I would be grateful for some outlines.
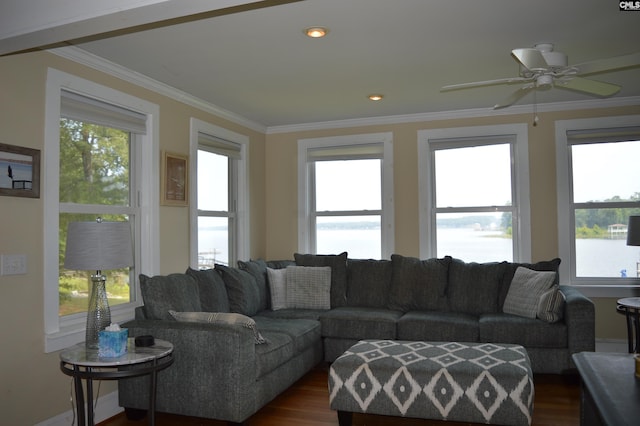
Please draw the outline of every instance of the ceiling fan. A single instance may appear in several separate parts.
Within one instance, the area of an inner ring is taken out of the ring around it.
[[[518,63],[520,68],[519,76],[515,77],[442,86],[441,91],[447,91],[503,84],[526,83],[500,103],[495,105],[493,109],[507,108],[533,90],[548,90],[554,87],[563,88],[601,97],[606,97],[614,95],[622,88],[618,85],[585,78],[581,76],[606,72],[629,67],[640,66],[640,52],[621,56],[587,62],[575,65],[568,65],[567,56],[563,53],[554,51],[551,43],[538,44],[533,48],[520,48],[512,50],[511,54]]]

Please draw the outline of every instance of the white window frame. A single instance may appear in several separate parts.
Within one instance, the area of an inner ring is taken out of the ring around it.
[[[85,335],[86,315],[76,315],[68,317],[59,317],[59,273],[58,266],[59,238],[59,152],[61,91],[65,89],[74,92],[144,114],[147,118],[145,136],[139,136],[138,153],[136,166],[140,190],[137,197],[140,209],[139,222],[141,239],[136,242],[136,272],[154,276],[159,270],[159,218],[158,214],[159,196],[159,174],[158,125],[159,109],[157,105],[105,86],[50,68],[47,73],[46,89],[43,170],[44,182],[43,201],[44,205],[43,226],[44,280],[44,349],[46,353],[63,349],[84,340]],[[135,307],[140,306],[142,302],[138,280],[136,276],[131,302],[111,307],[112,321],[120,323],[134,318]]]
[[[445,143],[449,140],[470,139],[476,138],[480,139],[495,136],[500,138],[510,135],[516,136],[512,151],[513,177],[512,185],[514,214],[512,218],[514,243],[513,260],[517,262],[531,262],[531,238],[528,133],[527,123],[513,124],[418,130],[418,155],[419,224],[420,245],[419,250],[421,259],[435,257],[437,245],[436,236],[435,174],[434,156],[431,149],[430,144],[435,143]],[[469,146],[475,145],[471,141]]]
[[[640,281],[636,278],[593,278],[589,277],[577,278],[575,263],[575,220],[573,214],[574,209],[572,199],[570,160],[570,147],[567,132],[574,130],[583,130],[625,127],[637,127],[640,123],[640,115],[602,117],[557,121],[555,125],[556,152],[558,224],[558,241],[559,253],[562,260],[560,267],[560,275],[562,283],[577,286],[587,297],[627,297],[638,296]]]
[[[240,146],[240,158],[236,162],[235,173],[231,173],[230,180],[230,198],[235,197],[231,192],[235,192],[236,235],[234,239],[235,243],[229,247],[235,249],[230,255],[229,262],[231,266],[234,256],[236,261],[249,259],[250,253],[250,227],[249,182],[249,137],[192,117],[190,123],[190,155],[192,159],[190,170],[190,180],[192,184],[190,190],[190,197],[193,201],[190,205],[190,263],[192,268],[198,269],[198,225],[197,190],[198,186],[197,177],[197,160],[199,144],[199,133],[205,134],[235,143]]]
[[[383,150],[382,166],[381,235],[381,258],[389,259],[395,248],[394,213],[393,174],[393,134],[390,132],[305,139],[298,139],[298,252],[315,254],[315,228],[311,219],[311,198],[315,192],[313,188],[314,184],[309,171],[310,164],[307,160],[309,150],[320,148],[357,146],[361,145],[382,144]]]

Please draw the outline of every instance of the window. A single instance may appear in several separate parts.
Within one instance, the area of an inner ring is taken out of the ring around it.
[[[626,229],[629,215],[640,215],[640,169],[637,162],[640,157],[640,116],[561,121],[556,124],[556,136],[558,179],[558,209],[559,245],[563,263],[561,272],[573,284],[593,286],[589,291],[611,296],[611,289],[638,285],[640,253],[636,247],[626,246]]]
[[[393,251],[392,141],[389,133],[298,140],[299,159],[299,210],[302,214],[299,218],[299,250],[305,253],[334,254],[347,251],[350,258],[389,258]]]
[[[70,271],[63,268],[68,223],[75,221],[94,221],[99,217],[108,221],[128,221],[131,225],[134,248],[135,265],[130,269],[103,272],[107,277],[107,289],[113,322],[122,322],[133,317],[133,307],[140,305],[139,290],[136,279],[139,273],[153,273],[157,251],[149,248],[157,245],[153,239],[157,219],[151,212],[150,205],[157,205],[157,167],[152,166],[158,158],[153,147],[151,116],[157,113],[157,106],[145,102],[97,84],[54,70],[49,70],[47,81],[45,161],[45,269],[45,349],[48,353],[81,341],[84,337],[90,275],[96,271]]]
[[[509,261],[530,261],[528,158],[526,142],[526,125],[507,125],[419,131],[419,191],[421,211],[420,220],[420,247],[421,257],[442,257],[448,255],[470,262]]]
[[[196,178],[192,178],[195,204],[192,208],[192,237],[191,260],[192,267],[200,269],[214,268],[214,264],[235,265],[238,260],[247,259],[249,255],[247,201],[246,156],[247,137],[192,118],[192,155],[197,161],[191,172]]]

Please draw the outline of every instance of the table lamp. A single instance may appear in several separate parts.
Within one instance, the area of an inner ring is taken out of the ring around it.
[[[96,270],[95,275],[91,275],[91,285],[89,291],[89,301],[87,313],[86,334],[85,344],[87,348],[98,349],[98,333],[111,324],[111,315],[106,292],[106,277],[102,274],[102,270],[107,270],[127,268],[133,265],[133,257],[130,224],[126,222],[107,222],[98,217],[97,222],[69,222],[64,267],[71,270]]]
[[[627,246],[640,246],[640,215],[633,215],[629,217],[627,232]],[[640,278],[640,267],[637,265],[637,274]]]

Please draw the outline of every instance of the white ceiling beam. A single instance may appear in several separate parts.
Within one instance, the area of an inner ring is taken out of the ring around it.
[[[165,20],[247,4],[256,3],[261,0],[81,0],[3,0],[0,4],[0,55],[47,46],[66,41]]]

